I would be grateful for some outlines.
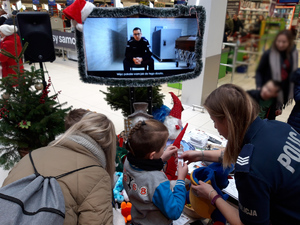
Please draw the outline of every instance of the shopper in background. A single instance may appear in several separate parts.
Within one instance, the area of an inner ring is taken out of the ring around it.
[[[281,87],[280,82],[272,80],[270,80],[263,86],[261,90],[251,90],[247,91],[247,92],[259,106],[260,110],[259,112],[259,116],[262,120],[266,118],[270,120],[275,120],[276,116],[277,116],[281,115],[282,111],[280,108],[280,104],[278,107],[277,102],[277,100],[278,94],[281,89]]]
[[[232,19],[233,23],[233,30],[232,34],[235,35],[236,32],[240,32],[244,27],[242,23],[236,14],[233,15],[233,21]]]
[[[68,175],[57,180],[62,190],[64,196],[66,211],[64,225],[86,224],[95,225],[102,224],[109,225],[113,224],[112,201],[112,186],[115,168],[116,138],[114,125],[104,114],[89,112],[83,116],[83,118],[72,126],[60,137],[45,147],[33,151],[32,155],[35,160],[35,165],[40,174],[44,176],[56,176],[80,168],[92,165],[99,165],[99,167],[91,167]],[[33,174],[34,170],[27,154],[12,170],[4,182],[4,186],[29,175]]]
[[[277,81],[281,82],[281,91],[278,96],[278,100],[283,106],[293,99],[294,86],[291,81],[293,72],[297,70],[298,66],[298,52],[295,46],[294,41],[294,37],[292,33],[288,30],[284,30],[279,32],[274,41],[271,48],[264,53],[261,58],[260,62],[256,71],[256,83],[257,89],[261,89],[264,84],[271,79]]]
[[[264,19],[264,16],[262,15],[260,15],[258,19],[254,25],[254,27],[252,31],[253,34],[257,34],[258,36],[260,34],[261,24]]]
[[[8,16],[6,12],[2,9],[0,9],[0,25],[3,25],[4,23],[8,18]]]
[[[228,12],[226,12],[226,16],[225,27],[225,32],[227,36],[231,36],[234,29],[234,26],[233,21],[230,17]]]
[[[0,35],[2,39],[1,43],[0,44],[0,49],[8,52],[15,56],[20,54],[22,50],[22,46],[18,34],[16,33],[18,29],[15,26],[11,25],[7,25],[5,24],[0,26]],[[0,60],[2,67],[2,78],[6,77],[10,74],[16,74],[12,67],[17,66],[17,62],[13,59],[6,56],[0,52]],[[22,64],[22,59],[20,59],[20,70],[22,71],[24,68]],[[15,43],[16,41],[17,49],[17,54],[16,52]]]
[[[262,120],[258,117],[258,109],[253,103],[250,97],[244,90],[237,86],[232,84],[225,84],[211,93],[205,101],[204,106],[207,110],[215,124],[215,127],[228,141],[224,154],[223,163],[225,167],[235,162],[235,180],[239,197],[239,210],[233,207],[221,198],[211,185],[200,181],[198,186],[192,185],[192,189],[196,195],[210,200],[221,212],[230,224],[268,224],[277,225],[281,224],[300,225],[300,165],[299,161],[300,155],[299,149],[300,143],[300,135],[292,129],[290,125],[282,122],[272,120]],[[193,162],[201,157],[202,152],[190,153],[196,151],[185,151],[182,156],[186,160]],[[196,153],[200,157],[194,157]]]
[[[294,99],[296,104],[295,105],[288,119],[288,124],[290,124],[299,134],[300,132],[300,69],[297,69],[295,73],[294,72],[292,81],[294,82]]]

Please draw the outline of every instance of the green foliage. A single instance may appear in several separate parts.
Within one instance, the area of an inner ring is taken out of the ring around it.
[[[20,71],[20,66],[15,66],[16,75],[10,75],[4,78],[0,79],[0,92],[3,93],[0,97],[0,165],[7,169],[12,168],[16,162],[20,160],[19,150],[31,151],[38,148],[48,145],[48,143],[54,140],[56,136],[64,132],[64,117],[71,107],[62,109],[62,106],[66,105],[66,103],[61,104],[56,101],[58,93],[49,96],[49,88],[51,84],[50,77],[45,90],[37,90],[34,85],[42,83],[43,73],[41,69],[36,70],[33,66],[30,70]],[[13,58],[18,62],[19,56],[15,57],[9,54],[9,57]],[[8,56],[7,52],[3,53]]]
[[[129,92],[130,88],[128,87],[108,87],[106,92],[100,91],[106,95],[105,99],[111,107],[113,110],[117,110],[121,109],[124,117],[129,117],[127,116],[131,114],[130,111],[130,99]],[[161,86],[155,86],[153,87],[152,88],[152,107],[161,107],[163,104],[163,100],[165,96],[161,93],[160,94],[161,88]],[[135,90],[135,102],[146,102],[148,97],[147,92],[147,87],[136,87]]]

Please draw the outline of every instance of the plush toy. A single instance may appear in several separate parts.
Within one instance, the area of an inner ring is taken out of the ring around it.
[[[63,12],[70,20],[71,18],[71,22],[76,28],[76,29],[82,32],[83,30],[83,26],[82,24],[86,19],[92,11],[95,6],[95,5],[88,1],[82,0],[75,0],[75,2],[73,3],[65,9],[64,8]]]
[[[131,221],[131,212],[132,204],[129,202],[125,203],[127,202],[122,202],[121,205],[121,212],[124,217],[125,221],[126,224],[128,222]]]
[[[121,192],[123,189],[123,181],[122,183],[123,177],[123,173],[121,172],[116,172],[116,175],[120,177],[118,179],[113,190],[114,197],[115,201],[119,202],[120,203],[124,201],[124,197],[121,193]]]
[[[163,123],[164,123],[165,119],[169,114],[171,110],[167,106],[163,105],[159,108],[154,108],[152,112],[153,118],[154,119],[159,121]]]
[[[170,92],[171,95],[173,99],[174,104],[172,110],[171,110],[169,115],[165,118],[164,125],[168,128],[169,134],[169,139],[173,140],[177,138],[177,137],[181,131],[182,127],[181,114],[184,109],[183,108],[181,102],[177,96],[172,92]]]

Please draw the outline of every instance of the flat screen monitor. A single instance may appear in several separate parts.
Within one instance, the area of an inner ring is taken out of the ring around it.
[[[196,7],[192,9],[186,6],[180,6],[179,9],[185,9],[184,12],[171,9],[155,9],[147,8],[149,15],[136,14],[137,9],[145,9],[144,5],[122,9],[110,9],[104,13],[96,10],[106,11],[103,8],[95,9],[89,17],[85,20],[83,28],[82,41],[77,42],[83,44],[83,55],[79,55],[79,62],[81,66],[81,73],[83,81],[110,85],[129,86],[149,86],[149,84],[156,84],[179,81],[193,78],[199,75],[202,68],[201,53],[204,28],[205,14],[203,7]],[[118,14],[109,14],[115,10],[118,10]],[[123,9],[127,16],[121,16]],[[158,16],[163,13],[167,13],[168,16]],[[132,14],[128,14],[128,10],[133,10]],[[204,12],[204,19],[201,13]],[[79,45],[79,54],[81,46]]]

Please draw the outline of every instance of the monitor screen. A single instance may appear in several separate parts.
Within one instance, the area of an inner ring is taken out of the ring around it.
[[[84,82],[123,86],[144,86],[155,85],[168,82],[176,82],[194,78],[200,75],[202,68],[202,44],[204,31],[205,15],[205,11],[203,7],[198,7],[178,6],[177,8],[167,9],[151,8],[143,6],[135,6],[127,8],[110,9],[100,8],[96,8],[84,22],[83,33],[76,32],[80,74]]]
[[[117,78],[125,76],[129,78],[133,78],[137,76],[148,78],[149,77],[159,77],[183,73],[192,71],[195,67],[195,48],[196,36],[198,28],[196,18],[87,18],[84,25],[84,32],[85,50],[87,66],[87,73],[91,75],[97,75]],[[191,59],[186,61],[183,57]]]

